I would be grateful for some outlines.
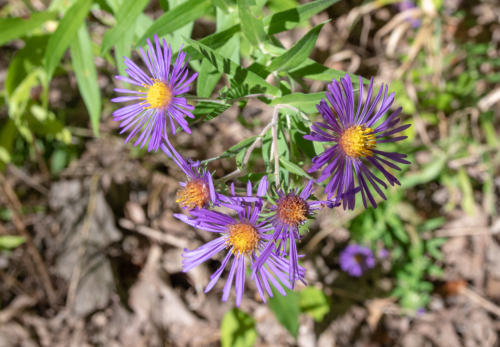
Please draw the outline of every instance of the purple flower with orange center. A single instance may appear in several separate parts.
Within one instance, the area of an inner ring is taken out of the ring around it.
[[[172,50],[163,38],[163,50],[157,35],[154,36],[156,52],[149,38],[147,42],[148,46],[146,53],[140,48],[141,55],[149,70],[151,77],[145,73],[130,59],[124,57],[125,65],[129,68],[125,70],[130,77],[114,76],[118,79],[137,86],[146,88],[148,90],[141,90],[115,89],[116,92],[132,94],[139,94],[135,96],[125,96],[114,98],[111,102],[123,102],[136,100],[140,102],[119,109],[113,113],[114,121],[121,121],[121,133],[132,129],[125,141],[126,143],[137,134],[142,131],[133,146],[141,145],[141,149],[149,140],[148,151],[156,150],[160,147],[163,137],[168,136],[167,131],[170,122],[171,133],[175,135],[176,127],[174,123],[174,119],[185,132],[191,133],[184,116],[192,118],[194,117],[190,111],[195,107],[186,103],[186,99],[181,94],[188,92],[191,84],[197,76],[197,72],[188,78],[187,66],[189,58],[185,61],[186,53],[179,51],[175,63],[171,67]]]
[[[183,187],[177,193],[178,199],[175,201],[180,204],[183,209],[191,210],[196,208],[200,209],[204,207],[208,207],[211,203],[214,205],[218,205],[220,200],[227,200],[224,196],[216,192],[211,174],[206,169],[202,167],[200,161],[186,161],[175,149],[170,143],[166,137],[165,140],[169,147],[168,149],[163,142],[160,147],[166,155],[174,160],[174,161],[187,176],[187,181],[179,184]]]
[[[363,91],[362,78],[359,77],[359,92],[358,105],[356,110],[353,87],[350,78],[347,74],[339,82],[335,80],[328,87],[326,96],[331,106],[323,99],[317,107],[326,123],[317,122],[312,128],[311,134],[303,137],[309,140],[330,143],[331,147],[312,159],[313,165],[308,172],[314,172],[327,165],[323,168],[318,183],[331,178],[324,189],[329,199],[342,196],[344,208],[354,209],[356,192],[361,191],[364,206],[367,208],[367,198],[375,209],[377,205],[369,188],[370,184],[382,198],[386,198],[379,185],[387,189],[386,183],[369,170],[362,158],[379,170],[391,185],[401,183],[384,166],[400,171],[401,170],[394,162],[401,164],[411,164],[405,159],[406,155],[394,152],[388,152],[377,149],[380,144],[401,141],[408,136],[388,137],[409,128],[411,124],[395,127],[400,121],[398,117],[401,111],[400,107],[383,121],[383,117],[390,108],[394,99],[394,92],[387,97],[387,86],[382,85],[376,97],[372,103],[373,78],[368,89],[367,101],[363,104]],[[375,112],[374,110],[380,100],[380,107]],[[354,186],[357,177],[358,187]]]
[[[211,258],[216,254],[229,249],[220,267],[210,278],[211,280],[205,289],[205,293],[211,290],[217,282],[230,259],[233,258],[228,278],[223,289],[222,301],[227,301],[234,280],[235,283],[236,299],[236,305],[240,307],[245,285],[245,264],[249,259],[251,264],[258,260],[258,255],[267,245],[270,237],[268,233],[271,229],[268,223],[259,219],[265,200],[261,197],[265,196],[268,184],[266,176],[260,181],[257,191],[257,197],[252,197],[252,185],[248,181],[246,198],[235,196],[234,185],[231,186],[232,194],[230,198],[231,202],[224,202],[220,204],[237,211],[234,216],[211,210],[205,209],[194,210],[190,212],[194,218],[179,214],[173,216],[194,227],[211,232],[222,233],[220,237],[192,251],[185,249],[184,258],[184,268],[182,272],[186,272]],[[267,258],[266,262],[258,271],[254,271],[252,278],[255,282],[259,294],[265,303],[264,289],[272,297],[271,283],[282,295],[287,296],[280,283],[291,289],[286,272],[289,268],[288,260],[277,256],[274,249]],[[305,274],[305,270],[301,266],[298,270],[298,277],[302,278]]]
[[[301,192],[297,187],[295,190],[291,189],[286,193],[281,189],[276,190],[277,198],[274,205],[268,209],[273,213],[266,221],[270,223],[274,230],[272,238],[273,242],[268,244],[257,261],[253,266],[254,269],[258,269],[265,264],[267,257],[276,247],[281,258],[286,255],[287,241],[288,241],[289,254],[290,258],[288,271],[290,281],[294,284],[296,279],[300,278],[300,267],[298,264],[298,258],[297,249],[295,241],[302,239],[299,231],[299,227],[307,222],[308,218],[314,214],[314,211],[326,207],[332,208],[339,205],[336,201],[324,201],[308,200],[314,191],[313,186],[314,180],[310,180]]]
[[[373,252],[367,247],[362,246],[357,244],[353,244],[348,246],[339,254],[339,261],[341,269],[346,272],[351,276],[358,277],[362,276],[368,270],[375,267],[375,258]]]

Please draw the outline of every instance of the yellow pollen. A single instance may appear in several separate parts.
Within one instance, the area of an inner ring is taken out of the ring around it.
[[[277,206],[277,215],[280,220],[284,223],[290,226],[297,226],[302,224],[306,222],[308,213],[307,203],[301,198],[297,196],[293,196],[286,197],[279,202]]]
[[[178,191],[177,194],[180,197],[175,201],[178,203],[184,208],[187,207],[190,211],[196,207],[201,208],[209,201],[210,195],[208,185],[204,181],[200,180],[195,180],[193,181],[189,181],[184,188]]]
[[[247,222],[240,222],[229,226],[229,232],[228,237],[226,243],[228,248],[232,246],[233,248],[233,253],[238,257],[249,253],[256,249],[257,246],[260,239],[260,237],[255,227]]]
[[[354,256],[355,259],[357,263],[361,263],[362,259],[363,261],[363,256],[358,254]]]
[[[172,98],[172,93],[170,87],[164,83],[157,79],[152,79],[154,83],[153,85],[149,85],[143,84],[148,90],[146,99],[150,106],[143,109],[158,108],[166,108],[169,104]]]
[[[360,156],[372,156],[373,154],[371,150],[375,148],[377,143],[375,139],[375,135],[370,133],[373,133],[373,129],[369,128],[365,126],[356,125],[349,128],[343,132],[340,138],[339,145],[343,150],[345,154],[353,158],[357,158]]]

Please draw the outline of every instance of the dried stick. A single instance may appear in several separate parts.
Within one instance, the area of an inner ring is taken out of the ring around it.
[[[22,221],[19,215],[21,209],[21,205],[16,195],[10,186],[6,181],[2,173],[0,173],[1,194],[5,196],[6,204],[12,215],[12,221],[18,233],[25,238],[28,251],[34,263],[41,280],[46,296],[51,306],[55,306],[56,300],[56,295],[47,270],[45,267],[43,260],[30,235],[26,230]]]

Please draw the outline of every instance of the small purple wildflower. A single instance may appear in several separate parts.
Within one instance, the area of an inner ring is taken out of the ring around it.
[[[419,307],[416,311],[415,316],[418,318],[422,316],[427,312],[425,308],[423,307]]]
[[[384,89],[383,84],[373,102],[370,104],[373,88],[373,77],[368,89],[367,102],[363,105],[363,89],[361,75],[358,80],[360,85],[357,112],[355,108],[355,99],[351,78],[347,74],[338,82],[335,78],[329,86],[326,96],[332,107],[323,99],[317,107],[326,123],[317,122],[312,128],[311,134],[303,137],[309,140],[322,142],[333,143],[332,147],[312,159],[313,165],[308,172],[314,172],[326,165],[321,174],[318,183],[331,178],[325,188],[328,200],[335,196],[342,196],[344,208],[354,209],[356,193],[360,190],[365,208],[367,208],[366,196],[375,209],[377,205],[369,189],[370,184],[382,198],[386,198],[379,185],[387,189],[387,185],[370,171],[359,157],[363,157],[385,176],[391,185],[400,184],[396,178],[384,168],[383,164],[395,170],[401,170],[398,166],[382,157],[403,164],[411,164],[405,159],[406,155],[393,152],[380,151],[375,149],[380,143],[395,142],[408,138],[406,136],[384,139],[384,138],[402,131],[408,128],[410,124],[391,129],[401,120],[397,117],[401,111],[400,107],[376,127],[374,126],[390,108],[394,100],[394,92],[387,97],[387,84],[379,110],[374,112],[375,107],[380,100]],[[357,177],[358,187],[355,188],[355,177]]]
[[[281,188],[276,191],[278,197],[274,205],[268,209],[274,214],[265,220],[272,225],[274,230],[272,241],[264,250],[257,261],[252,267],[254,269],[260,269],[265,263],[269,254],[273,251],[276,246],[276,241],[281,241],[277,247],[278,253],[282,258],[285,254],[288,239],[290,260],[288,273],[293,286],[296,278],[299,278],[300,268],[298,264],[298,257],[296,244],[295,240],[300,240],[301,236],[299,232],[299,227],[305,224],[309,216],[313,215],[314,211],[327,207],[332,208],[341,204],[333,201],[307,201],[315,189],[312,188],[314,180],[310,180],[300,193],[298,187],[294,190],[290,189],[286,194]]]
[[[230,248],[219,269],[211,276],[211,280],[205,289],[205,293],[211,290],[218,280],[231,257],[233,258],[228,279],[223,290],[222,302],[227,300],[235,277],[236,305],[240,306],[243,294],[245,281],[245,256],[249,255],[251,265],[258,259],[258,255],[266,246],[271,236],[267,234],[271,228],[267,222],[258,220],[265,200],[261,197],[265,196],[268,186],[267,178],[263,177],[259,184],[256,198],[252,197],[252,184],[248,181],[246,197],[239,197],[234,194],[234,183],[231,187],[232,193],[230,199],[234,202],[221,204],[236,211],[238,216],[230,216],[221,212],[204,209],[190,211],[194,218],[175,213],[175,217],[192,226],[204,230],[222,234],[222,236],[192,251],[185,249],[183,265],[183,272],[186,272],[204,262],[225,249]],[[274,249],[269,256],[264,266],[258,271],[254,271],[252,277],[262,299],[265,303],[264,289],[272,297],[270,283],[285,297],[286,293],[274,276],[276,276],[283,285],[291,289],[291,285],[287,280],[288,260],[278,257]],[[306,272],[303,268],[299,268],[299,277],[304,277]]]
[[[220,200],[226,201],[226,198],[222,195],[216,192],[211,174],[205,168],[201,167],[200,161],[185,160],[175,149],[170,143],[168,139],[165,136],[165,141],[167,142],[169,149],[163,142],[160,147],[165,154],[174,160],[175,163],[180,167],[187,177],[187,181],[179,183],[183,188],[176,193],[180,197],[175,201],[180,204],[183,209],[191,210],[195,208],[199,209],[208,206],[210,202],[214,205],[218,205]]]
[[[378,250],[377,255],[379,259],[384,259],[388,257],[389,255],[389,251],[387,249],[383,248]]]
[[[409,0],[400,1],[397,5],[399,12],[403,12],[417,7],[414,2],[414,1]],[[419,27],[421,23],[419,19],[411,17],[411,15],[407,15],[406,21],[414,28],[418,28]]]
[[[343,271],[347,272],[350,276],[359,277],[365,273],[368,269],[374,268],[375,264],[375,258],[372,251],[368,248],[357,244],[348,245],[340,254],[339,257],[340,266]]]
[[[167,131],[167,119],[169,119],[171,131],[175,136],[174,118],[184,131],[191,133],[187,122],[184,117],[194,117],[190,111],[195,107],[186,103],[186,99],[179,95],[189,91],[190,85],[199,74],[195,73],[189,79],[187,67],[189,57],[185,63],[186,53],[180,51],[171,70],[172,49],[163,38],[163,52],[157,35],[155,34],[154,39],[156,47],[156,53],[150,40],[147,40],[148,48],[147,53],[140,47],[140,53],[150,72],[151,78],[146,74],[129,58],[124,57],[125,65],[129,68],[125,70],[130,77],[114,76],[120,80],[141,87],[147,88],[147,91],[140,91],[116,88],[116,92],[138,94],[138,96],[125,96],[114,98],[111,102],[123,102],[136,100],[140,102],[120,108],[113,113],[114,121],[121,121],[120,127],[123,128],[120,133],[132,128],[132,130],[124,142],[127,142],[138,133],[143,131],[134,144],[135,147],[140,143],[142,148],[149,140],[148,151],[158,150],[164,137],[168,136]]]

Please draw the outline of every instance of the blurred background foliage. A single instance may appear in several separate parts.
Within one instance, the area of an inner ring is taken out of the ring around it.
[[[293,0],[87,0],[23,1],[11,0],[0,8],[0,169],[2,186],[15,181],[16,200],[4,186],[0,208],[0,249],[2,269],[21,282],[31,275],[22,269],[9,270],[16,248],[30,250],[33,245],[43,253],[50,247],[35,235],[21,234],[15,218],[27,219],[31,215],[49,215],[51,209],[44,198],[53,183],[67,178],[73,162],[76,168],[93,141],[123,140],[110,116],[117,106],[110,103],[118,84],[113,75],[126,75],[123,56],[139,61],[135,50],[156,32],[177,52],[181,46],[191,55],[190,68],[200,74],[191,94],[230,100],[261,91],[263,81],[274,84],[275,100],[261,98],[261,109],[284,103],[300,109],[312,120],[318,119],[315,107],[331,79],[343,76],[343,71],[389,85],[389,91],[396,93],[394,108],[403,107],[404,122],[412,124],[405,141],[384,145],[385,150],[408,154],[411,164],[396,174],[402,185],[389,188],[386,201],[378,200],[379,208],[365,210],[360,202],[353,212],[322,213],[307,225],[312,229],[300,246],[306,268],[313,270],[307,287],[268,299],[277,321],[297,340],[302,316],[311,318],[319,332],[344,313],[353,302],[388,298],[397,315],[413,317],[419,309],[428,308],[440,284],[465,277],[446,276],[447,262],[441,248],[453,236],[446,224],[468,217],[493,225],[498,215],[499,160],[498,120],[500,94],[499,5],[494,1],[426,0],[400,2],[387,0],[365,1],[317,0],[313,2]],[[293,111],[281,110],[279,136],[281,178],[299,185],[312,158],[325,149],[302,139],[310,124]],[[221,134],[206,137],[222,144],[223,150],[206,162],[218,178],[236,169],[243,170],[241,181],[257,181],[271,171],[270,131],[244,168],[241,161],[254,138],[226,141]],[[260,340],[251,305],[243,309],[228,309],[220,323],[221,346],[252,346]],[[350,278],[338,269],[338,251],[351,241],[388,253],[371,272],[359,279]],[[192,126],[203,136],[203,125],[228,111],[230,105],[197,103]],[[240,101],[234,118],[242,125],[235,130],[255,137],[265,123],[261,117],[249,117],[246,100]],[[138,163],[151,172],[172,173],[145,150],[119,144],[127,150],[126,160]],[[208,150],[182,138],[177,144],[198,159],[209,159]],[[216,67],[203,53],[204,48],[230,61],[232,73]],[[457,224],[453,226],[472,236],[474,226]],[[15,295],[2,293],[2,307],[13,301]],[[45,266],[50,268],[55,260],[44,256]],[[222,158],[230,164],[211,163],[212,159]],[[292,58],[285,54],[295,43]],[[338,297],[347,299],[349,303],[338,303]],[[45,307],[37,307],[43,317]],[[250,71],[255,80],[247,79]]]

